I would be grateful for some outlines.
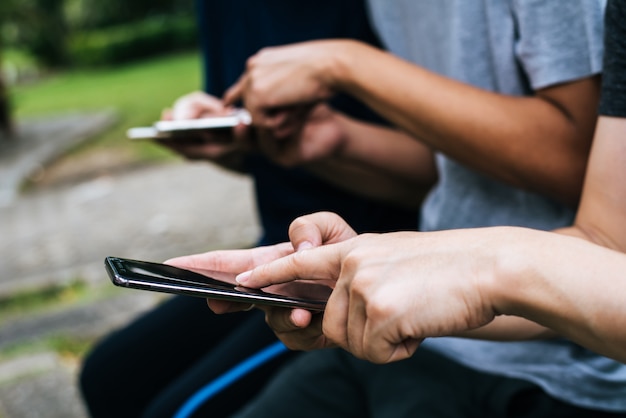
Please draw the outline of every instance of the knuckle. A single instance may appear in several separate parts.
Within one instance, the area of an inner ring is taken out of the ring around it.
[[[308,229],[310,223],[309,219],[307,215],[303,216],[300,216],[293,220],[290,225],[289,230],[289,234],[291,235],[294,233]]]
[[[291,255],[288,259],[289,268],[290,266],[294,271],[298,271],[301,266],[306,262],[307,252],[305,251],[299,251],[301,252],[296,252]]]
[[[393,299],[389,300],[387,298],[375,297],[369,299],[365,306],[366,316],[374,321],[378,320],[382,320],[390,318],[394,313],[395,308],[394,307]]]

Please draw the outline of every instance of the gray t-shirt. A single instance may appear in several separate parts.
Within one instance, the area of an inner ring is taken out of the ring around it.
[[[602,65],[602,22],[605,0],[577,0],[557,1],[535,0],[368,0],[373,24],[385,45],[391,52],[435,72],[487,90],[510,95],[531,95],[534,90],[600,73]],[[541,386],[552,396],[580,406],[603,410],[626,411],[626,366],[590,352],[566,340],[515,342],[495,342],[450,338],[439,338],[426,341],[423,347],[431,349],[474,369],[529,380]],[[477,173],[438,153],[437,159],[440,181],[425,201],[421,216],[421,230],[434,230],[501,225],[515,225],[547,230],[571,224],[575,211],[545,197],[517,189]]]

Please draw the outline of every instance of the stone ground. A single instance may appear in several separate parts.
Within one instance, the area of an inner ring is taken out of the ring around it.
[[[228,173],[205,163],[177,162],[138,167],[120,167],[120,161],[111,161],[111,170],[99,170],[97,174],[89,167],[74,167],[71,181],[43,182],[44,186],[22,193],[19,188],[25,178],[41,171],[66,150],[87,139],[114,122],[116,116],[110,110],[91,114],[73,114],[23,123],[18,126],[19,141],[0,148],[0,303],[16,293],[35,290],[80,279],[86,282],[89,296],[73,302],[11,316],[0,321],[0,418],[82,418],[87,416],[76,386],[76,373],[81,361],[49,349],[38,349],[38,342],[57,336],[93,341],[160,302],[166,295],[112,287],[105,273],[102,260],[109,255],[157,261],[180,255],[220,248],[233,248],[251,245],[259,235],[259,228],[253,203],[252,186],[248,178]]]

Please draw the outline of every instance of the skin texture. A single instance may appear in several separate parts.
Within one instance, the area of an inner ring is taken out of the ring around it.
[[[436,173],[431,153],[405,133],[355,120],[332,109],[321,102],[314,106],[302,106],[288,113],[283,113],[285,124],[270,128],[240,125],[232,129],[208,130],[198,135],[170,140],[163,139],[158,142],[189,160],[207,160],[234,171],[245,172],[243,162],[246,154],[261,153],[278,164],[287,167],[302,166],[321,178],[360,195],[411,209],[418,209],[425,194],[436,180]],[[194,119],[208,116],[226,114],[232,110],[220,99],[202,92],[193,92],[178,99],[171,108],[163,111],[162,120]],[[348,145],[356,151],[351,151],[356,157],[343,158],[342,153]],[[370,187],[363,188],[364,183]]]
[[[412,355],[424,338],[446,335],[473,336],[482,329],[481,338],[506,339],[512,336],[501,335],[503,329],[510,333],[512,327],[492,326],[500,321],[516,324],[522,316],[597,352],[626,362],[626,337],[621,330],[626,322],[625,292],[626,250],[626,190],[621,182],[626,174],[626,119],[600,117],[580,209],[574,226],[555,233],[508,227],[456,230],[426,233],[412,232],[357,235],[338,215],[322,212],[295,219],[290,228],[290,244],[246,250],[213,252],[171,260],[172,264],[239,271],[256,266],[238,276],[239,282],[252,288],[301,279],[318,280],[333,284],[334,289],[323,316],[298,309],[265,309],[267,321],[280,339],[293,349],[314,349],[338,345],[359,357],[378,363],[400,360]],[[520,339],[545,336],[546,331],[523,322],[515,331]],[[209,300],[209,306],[218,314],[250,307]]]
[[[579,198],[590,144],[595,124],[600,82],[597,76],[542,88],[529,97],[514,97],[490,92],[440,76],[385,52],[356,41],[344,40],[324,40],[264,49],[249,59],[246,71],[224,97],[226,105],[242,100],[256,125],[276,129],[291,108],[326,100],[338,91],[350,94],[366,104],[424,145],[423,151],[437,150],[473,169],[514,186],[548,195],[568,204],[575,204]]]
[[[208,130],[194,136],[186,137],[177,137],[177,139],[162,139],[157,141],[162,145],[190,160],[207,160],[232,170],[243,171],[242,164],[243,156],[254,149],[251,129],[242,124],[230,129]],[[221,99],[197,90],[179,98],[172,107],[163,111],[162,120],[181,120],[194,119],[211,116],[228,114],[232,108],[225,106]]]
[[[257,266],[254,252],[219,254],[223,266],[235,272],[242,263],[256,267],[239,275],[238,280],[246,286],[257,287],[294,280],[321,280],[335,287],[323,316],[301,310],[265,309],[267,322],[291,349],[314,349],[338,345],[358,356],[380,364],[410,357],[424,338],[446,335],[496,339],[528,339],[560,334],[603,354],[622,360],[626,358],[626,342],[621,332],[626,316],[620,296],[624,294],[625,256],[612,249],[625,250],[626,192],[618,180],[624,178],[626,151],[623,138],[626,131],[623,119],[600,118],[580,209],[575,226],[555,233],[508,227],[458,230],[427,233],[409,232],[358,235],[335,214],[319,213],[296,219],[290,229],[291,250],[264,248],[265,259],[274,261]],[[293,108],[312,107],[341,90],[360,99],[422,144],[421,153],[440,151],[471,168],[518,187],[544,193],[569,204],[577,203],[596,119],[599,78],[592,77],[538,90],[533,97],[512,97],[491,93],[441,77],[386,53],[353,41],[319,41],[263,50],[249,60],[246,72],[223,98],[226,105],[242,100],[256,125],[288,133],[294,126]],[[372,149],[357,143],[347,124],[340,129],[332,156],[387,169],[385,157],[372,162]],[[236,310],[244,307],[210,300],[209,305],[216,313]],[[215,253],[190,256],[207,268],[213,267]],[[290,164],[311,157],[308,153],[291,152]],[[172,263],[190,262],[184,258]]]

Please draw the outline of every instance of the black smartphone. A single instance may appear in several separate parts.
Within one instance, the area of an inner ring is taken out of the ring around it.
[[[240,286],[235,280],[236,274],[230,273],[197,269],[184,269],[169,265],[151,262],[114,257],[106,257],[105,262],[106,270],[112,282],[117,286],[184,295],[246,303],[259,304],[282,307],[296,307],[316,311],[323,311],[332,289],[325,285],[301,281],[296,281],[283,284],[274,285],[261,289],[253,289]]]

